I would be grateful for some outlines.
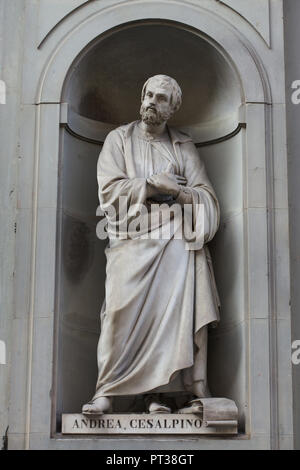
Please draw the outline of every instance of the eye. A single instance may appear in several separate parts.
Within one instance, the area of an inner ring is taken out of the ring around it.
[[[149,91],[146,93],[147,96],[152,97],[153,95],[153,93]]]

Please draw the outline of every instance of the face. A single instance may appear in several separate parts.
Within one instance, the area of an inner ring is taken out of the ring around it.
[[[144,98],[142,103],[140,112],[142,119],[145,123],[155,125],[159,125],[166,121],[171,117],[172,113],[171,98],[172,92],[171,87],[163,86],[157,81],[150,81],[146,89]]]

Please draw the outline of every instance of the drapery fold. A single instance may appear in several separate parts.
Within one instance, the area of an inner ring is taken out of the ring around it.
[[[141,205],[151,208],[147,196],[147,179],[151,174],[166,171],[186,176],[187,184],[175,202],[191,201],[192,218],[190,230],[202,230],[204,243],[213,239],[219,224],[219,205],[198,153],[190,137],[168,127],[168,136],[151,142],[144,140],[138,126],[138,121],[112,131],[107,137],[99,158],[97,171],[100,205],[108,220],[109,245],[106,249],[107,264],[106,273],[106,295],[101,311],[101,333],[98,346],[98,363],[99,373],[95,396],[127,395],[143,393],[171,383],[175,376],[182,372],[182,383],[189,385],[203,376],[201,360],[201,329],[206,325],[219,319],[219,300],[215,284],[211,260],[207,246],[202,244],[195,249],[188,249],[189,240],[180,236],[184,227],[160,219],[155,227],[145,223],[142,231],[131,234],[129,229],[136,219],[149,221],[150,209],[141,215]],[[197,225],[201,203],[204,208],[203,217],[204,227]],[[170,232],[170,238],[157,238],[158,230]],[[120,196],[125,197],[126,211],[122,211],[119,205]],[[121,239],[115,238],[116,231],[122,234]],[[178,212],[172,215],[175,222]],[[152,238],[144,237],[151,232]],[[171,210],[167,204],[164,211]]]

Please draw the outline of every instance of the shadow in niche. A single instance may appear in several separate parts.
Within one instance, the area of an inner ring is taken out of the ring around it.
[[[214,186],[220,203],[221,215],[219,230],[209,246],[213,261],[215,276],[221,303],[220,314],[220,322],[217,328],[209,328],[208,357],[208,381],[213,396],[224,396],[235,401],[239,410],[239,431],[244,433],[245,413],[247,404],[246,383],[246,336],[244,260],[244,222],[243,199],[243,183],[242,179],[243,169],[242,155],[243,141],[243,133],[240,134],[225,142],[202,149],[201,153],[209,176]]]
[[[239,278],[238,266],[240,263],[239,254],[235,247],[236,240],[226,240],[227,234],[223,234],[227,229],[226,222],[222,223],[218,233],[210,244],[210,249],[214,264],[215,274],[221,302],[220,317],[220,322],[217,328],[210,328],[208,340],[208,381],[211,392],[213,396],[223,396],[235,400],[239,410],[239,432],[244,432],[245,421],[244,414],[244,406],[246,398],[245,393],[246,370],[245,359],[245,324],[243,320],[244,312],[242,303],[235,305],[234,315],[230,315],[230,309],[236,296],[235,292],[238,276]],[[226,272],[226,276],[224,276],[217,260],[221,255],[227,267]],[[230,259],[223,255],[230,252]]]
[[[240,84],[235,72],[231,66],[213,45],[194,31],[179,23],[156,21],[145,22],[134,22],[111,31],[94,41],[83,51],[70,69],[63,91],[63,101],[68,102],[78,115],[103,123],[108,123],[116,126],[135,120],[139,115],[141,89],[146,79],[155,74],[166,74],[176,78],[182,89],[183,95],[183,105],[170,123],[175,126],[192,128],[203,124],[218,127],[218,122],[235,114],[241,103]]]
[[[97,39],[82,52],[71,68],[64,86],[62,101],[68,103],[79,123],[86,117],[89,123],[105,133],[111,128],[139,118],[141,85],[150,76],[161,72],[176,77],[183,90],[183,107],[170,124],[185,129],[198,141],[219,137],[234,129],[241,100],[239,82],[233,69],[215,47],[204,38],[178,24],[151,21],[129,24]],[[98,240],[96,234],[98,198],[97,194],[96,165],[101,146],[69,134],[62,127],[58,218],[61,224],[58,235],[57,284],[56,387],[56,431],[60,431],[61,413],[80,413],[81,406],[93,396],[97,375],[97,347],[100,325],[100,310],[105,294],[105,277],[106,261],[104,251],[107,242]],[[209,342],[209,385],[216,395],[236,399],[240,410],[242,424],[245,399],[245,378],[244,309],[241,286],[243,275],[241,265],[243,242],[242,217],[235,216],[242,210],[242,156],[241,134],[228,141],[201,149],[201,153],[221,203],[222,221],[219,233],[210,245],[215,265],[216,277],[222,303],[222,320],[219,328],[211,331]],[[134,411],[144,411],[142,396],[119,398],[114,400],[115,410],[124,411],[128,406]],[[173,405],[181,398],[171,398]],[[83,122],[82,136],[86,129]]]

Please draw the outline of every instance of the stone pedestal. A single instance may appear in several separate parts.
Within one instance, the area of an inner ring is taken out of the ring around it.
[[[238,410],[234,401],[224,398],[204,398],[193,400],[189,407],[184,408],[175,413],[170,414],[160,413],[154,414],[148,413],[132,414],[134,413],[112,414],[103,414],[98,416],[90,417],[80,414],[62,414],[62,434],[96,434],[100,435],[105,434],[178,434],[215,434],[219,435],[230,434],[237,434],[238,416]]]
[[[142,414],[104,414],[100,416],[92,418],[79,414],[62,414],[62,434],[77,435],[128,435],[132,434],[137,435],[198,435],[202,434],[213,435],[220,435],[237,434],[237,420],[205,422],[200,418],[198,414],[161,414],[153,415],[146,413]]]

